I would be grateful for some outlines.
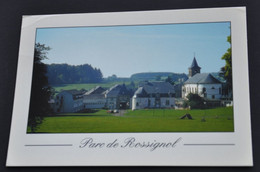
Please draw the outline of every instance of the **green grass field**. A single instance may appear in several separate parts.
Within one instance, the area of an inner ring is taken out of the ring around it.
[[[82,84],[68,84],[56,85],[52,85],[52,87],[56,90],[54,91],[58,91],[58,92],[62,90],[62,89],[64,90],[68,90],[75,89],[80,90],[82,89],[89,90],[97,86],[100,86],[107,89],[117,84],[121,84],[125,83],[126,85],[130,83],[131,82],[110,82],[106,83],[98,83]]]
[[[202,110],[183,110],[161,109],[156,109],[129,111],[131,110],[126,111],[123,115],[119,116],[108,113],[104,110],[100,110],[95,113],[73,113],[61,114],[51,117],[46,117],[41,125],[39,125],[36,132],[45,133],[109,133],[132,132],[234,132],[233,110],[232,106],[227,108],[221,108]],[[179,118],[187,113],[191,114],[193,120],[185,119],[181,119]],[[30,129],[28,127],[28,133],[30,133]]]

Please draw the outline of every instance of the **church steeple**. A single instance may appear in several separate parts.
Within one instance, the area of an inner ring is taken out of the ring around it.
[[[188,69],[189,69],[189,78],[193,76],[198,73],[200,73],[200,69],[202,68],[199,67],[195,57],[195,55],[191,65]]]

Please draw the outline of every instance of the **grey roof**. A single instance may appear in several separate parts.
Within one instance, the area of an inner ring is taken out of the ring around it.
[[[130,97],[130,92],[129,92],[124,84],[122,85],[116,84],[118,85],[116,85],[112,87],[104,93],[107,95],[105,96],[110,97],[115,97],[123,95],[129,95]]]
[[[167,82],[146,82],[139,86],[144,89],[143,90],[139,88],[135,93],[135,94],[142,93],[152,94],[156,93],[163,94],[175,93],[174,86]]]
[[[198,73],[196,74],[192,77],[188,79],[188,80],[183,83],[185,84],[209,84],[222,83],[219,80],[214,77],[209,73]]]
[[[67,92],[73,95],[81,95],[85,93],[84,91],[80,90],[73,89],[71,90],[64,90],[61,92]]]
[[[64,92],[68,93],[72,95],[73,100],[80,99],[84,96],[82,95],[86,92],[83,90],[79,90],[74,89],[70,90],[64,90],[59,93],[59,94]]]
[[[190,67],[191,68],[200,68],[198,65],[198,64],[195,57],[194,57],[193,61]]]
[[[147,92],[145,91],[143,87],[139,87],[135,92],[134,94],[140,96],[148,96]]]
[[[105,92],[106,90],[100,86],[96,86],[96,87],[85,93],[84,95],[90,95],[97,94],[101,94]]]

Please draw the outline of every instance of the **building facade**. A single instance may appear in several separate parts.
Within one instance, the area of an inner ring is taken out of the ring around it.
[[[206,73],[202,73],[204,74],[197,74],[191,78],[186,81],[183,86],[183,97],[185,98],[187,97],[189,93],[197,94],[206,99],[211,100],[220,100],[222,96],[222,83],[211,75],[212,74]]]
[[[118,109],[126,109],[130,108],[131,105],[130,102],[132,96],[130,91],[126,88],[125,84],[119,85],[117,84],[105,92],[106,104],[106,108],[111,110]]]
[[[174,108],[175,104],[175,93],[174,88],[170,83],[166,82],[149,82],[147,81],[139,86],[132,99],[132,110],[150,108]]]
[[[99,86],[98,86],[94,88],[84,94],[83,97],[84,108],[87,109],[101,109],[106,107],[105,89]]]
[[[84,109],[83,101],[83,97],[84,91],[72,90],[63,90],[65,91],[61,91],[58,95],[57,93],[55,101],[55,106],[54,111],[58,113],[67,113],[76,112],[80,111]]]
[[[211,74],[209,73],[200,73],[200,69],[202,69],[198,66],[195,56],[192,63],[192,64],[189,68],[189,79],[183,83],[182,90],[182,97],[185,98],[191,93],[196,94],[197,94],[202,97],[206,100],[220,100],[222,97],[222,83]]]

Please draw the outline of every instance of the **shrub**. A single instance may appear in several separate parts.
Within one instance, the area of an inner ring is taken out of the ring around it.
[[[184,102],[184,104],[186,107],[189,106],[191,110],[192,109],[201,109],[205,108],[204,99],[197,94],[190,93],[190,95],[189,93],[187,97],[188,99],[188,100]]]

